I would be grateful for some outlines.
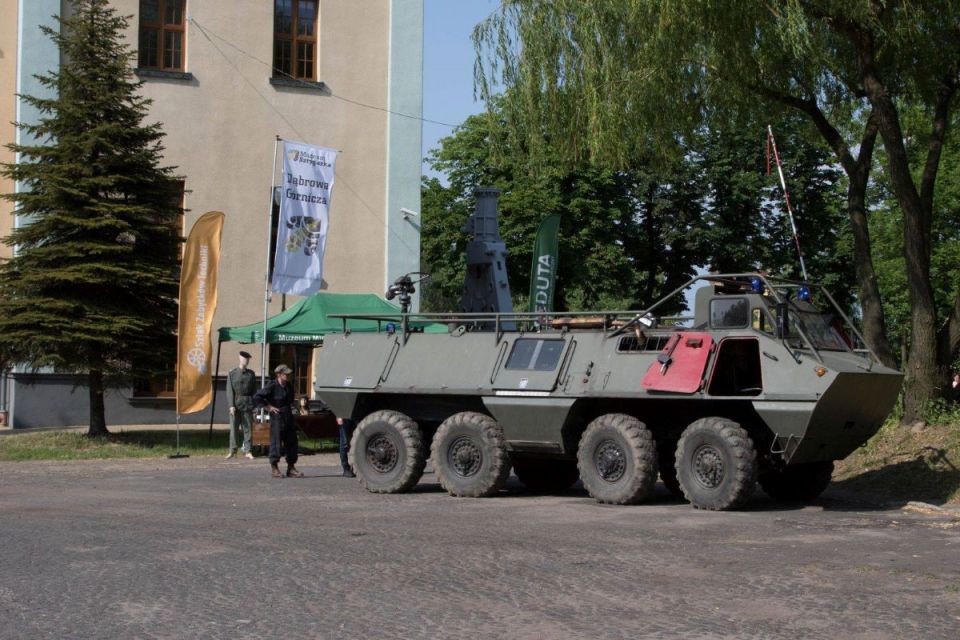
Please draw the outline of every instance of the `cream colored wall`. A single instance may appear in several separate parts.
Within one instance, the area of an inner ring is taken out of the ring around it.
[[[213,327],[244,324],[262,319],[268,204],[274,136],[343,150],[337,162],[323,275],[331,292],[382,292],[384,280],[384,220],[386,181],[386,114],[313,91],[273,86],[269,83],[272,52],[273,2],[266,0],[240,0],[225,2],[187,0],[187,11],[197,24],[187,24],[186,70],[194,75],[193,81],[147,78],[142,92],[154,101],[149,117],[163,124],[167,160],[186,178],[188,212],[184,234],[204,211],[219,210],[226,212],[220,273],[220,296]],[[388,0],[321,0],[318,78],[336,94],[371,105],[386,107],[389,34]],[[116,0],[112,3],[124,15],[137,15],[138,0]],[[238,346],[224,345],[222,372],[232,366]],[[128,36],[131,44],[136,47],[137,20],[133,18]],[[281,310],[280,295],[275,295],[270,314]],[[259,369],[259,348],[252,364]]]
[[[5,146],[15,141],[15,127],[11,124],[16,118],[16,106],[15,95],[16,89],[18,4],[17,0],[0,0],[0,76],[0,162],[12,163],[16,156]],[[6,237],[13,228],[13,203],[0,199],[0,238]],[[6,194],[14,192],[14,182],[0,175],[0,193]],[[9,258],[12,254],[12,248],[0,242],[0,258]]]

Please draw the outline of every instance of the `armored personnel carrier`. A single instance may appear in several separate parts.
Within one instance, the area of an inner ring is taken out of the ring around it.
[[[418,483],[429,457],[442,486],[453,496],[490,496],[502,489],[511,469],[526,486],[538,491],[563,490],[580,479],[589,495],[603,503],[630,504],[647,500],[659,475],[667,488],[700,509],[727,510],[745,502],[757,483],[775,500],[815,499],[829,484],[834,461],[845,457],[876,433],[897,398],[903,375],[882,365],[847,316],[822,286],[748,273],[701,275],[643,311],[532,314],[522,313],[401,314],[363,317],[379,321],[380,332],[329,334],[318,357],[317,393],[336,413],[358,421],[351,448],[352,463],[362,484],[371,492],[404,492]],[[656,317],[687,290],[696,290],[692,318]]]

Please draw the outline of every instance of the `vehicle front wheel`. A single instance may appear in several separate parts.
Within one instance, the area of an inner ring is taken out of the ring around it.
[[[422,434],[418,424],[404,414],[389,410],[382,410],[372,413],[361,420],[353,434],[350,449],[350,461],[361,483],[368,491],[376,493],[396,493],[408,491],[416,485],[423,473],[426,460]]]
[[[431,450],[431,460],[440,483],[451,495],[463,497],[483,497],[493,495],[505,486],[511,467],[505,444],[502,429],[494,419],[487,415],[475,412],[461,412],[450,417],[441,424],[433,439]]]
[[[678,481],[686,499],[696,508],[711,510],[726,510],[743,503],[752,493],[756,484],[757,465],[755,448],[747,432],[737,423],[721,417],[710,417],[696,420],[685,429],[677,445],[676,460]]]
[[[765,493],[777,501],[806,503],[815,499],[824,491],[831,481],[834,465],[833,461],[822,461],[788,466],[782,469],[765,471],[759,475],[759,482]]]
[[[657,452],[651,432],[642,422],[631,416],[623,414],[607,414],[597,418],[590,423],[581,438],[578,449],[578,467],[583,484],[589,494],[599,502],[614,504],[633,504],[643,501],[651,494],[657,478]]]

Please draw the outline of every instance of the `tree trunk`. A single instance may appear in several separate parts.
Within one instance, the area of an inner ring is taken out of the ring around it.
[[[89,370],[88,382],[90,406],[90,420],[89,429],[87,433],[88,437],[104,436],[109,434],[106,424],[105,417],[103,374],[101,370],[94,369]]]
[[[903,424],[910,424],[921,420],[926,404],[939,395],[941,382],[937,367],[938,345],[936,310],[930,278],[931,234],[931,208],[933,183],[939,162],[939,143],[931,148],[922,180],[923,188],[918,190],[911,172],[897,106],[880,77],[874,60],[876,46],[873,33],[854,27],[850,32],[856,52],[861,82],[874,112],[887,155],[891,186],[903,215],[904,252],[911,310],[911,343],[905,368],[904,409]],[[949,100],[936,109],[941,118]],[[930,197],[928,202],[920,195],[928,192]]]
[[[884,365],[892,368],[896,368],[896,359],[886,332],[885,319],[871,254],[871,244],[865,202],[865,196],[869,174],[870,155],[866,156],[866,163],[861,162],[866,151],[864,142],[861,146],[860,157],[851,171],[848,172],[849,184],[847,196],[847,206],[853,236],[854,264],[863,321],[864,339]],[[872,152],[872,137],[869,147]]]
[[[911,338],[908,360],[904,367],[905,379],[903,424],[910,424],[920,420],[926,404],[939,395],[940,389],[937,361],[938,349],[936,311],[930,277],[930,256],[931,222],[929,212],[925,210],[911,174],[896,107],[880,82],[870,74],[865,74],[864,83],[869,97],[878,115],[879,128],[887,154],[891,186],[903,214],[904,253],[911,311]]]

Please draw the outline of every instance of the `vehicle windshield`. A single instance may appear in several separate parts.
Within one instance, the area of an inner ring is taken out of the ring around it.
[[[795,302],[791,304],[790,317],[790,332],[788,338],[789,344],[795,348],[803,348],[807,346],[795,327],[800,326],[814,347],[819,350],[850,351],[851,343],[838,318],[834,314],[822,312],[808,303]]]

